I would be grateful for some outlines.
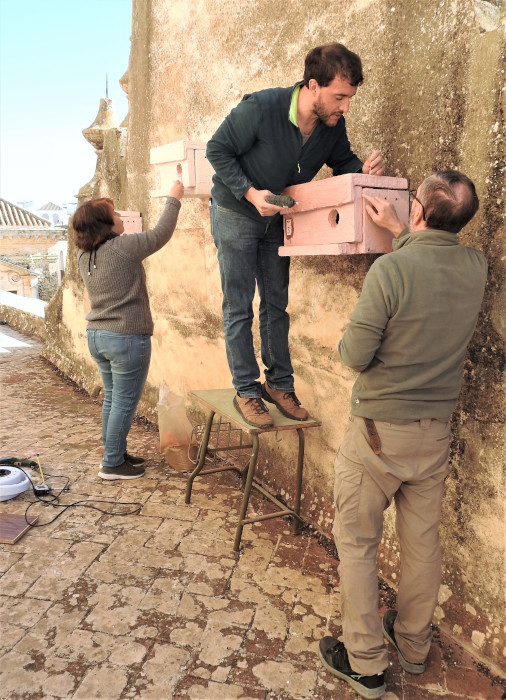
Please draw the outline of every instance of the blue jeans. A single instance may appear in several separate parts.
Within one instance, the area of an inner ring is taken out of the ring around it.
[[[87,331],[88,346],[91,354],[98,366],[102,376],[104,387],[104,399],[102,409],[102,437],[104,448],[103,466],[114,467],[123,463],[124,455],[127,450],[127,436],[130,429],[137,405],[141,396],[149,368],[151,352],[151,335],[129,335],[102,330],[91,330]]]
[[[279,256],[278,249],[283,243],[283,229],[281,216],[271,221],[261,222],[219,206],[214,200],[211,209],[211,230],[217,248],[223,294],[223,311],[226,351],[234,387],[240,396],[251,398],[261,396],[260,371],[255,355],[252,332],[253,314],[252,303],[257,283],[260,298],[259,319],[262,361],[265,367],[264,373],[269,385],[275,390],[290,392],[294,391],[293,372],[288,344],[289,316],[287,312],[290,259]]]

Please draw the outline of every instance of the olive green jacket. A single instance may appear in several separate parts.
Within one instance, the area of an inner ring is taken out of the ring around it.
[[[467,346],[475,329],[484,292],[487,273],[487,260],[478,250],[460,245],[455,234],[436,230],[411,231],[406,228],[393,243],[394,251],[377,259],[366,276],[361,294],[339,347],[342,362],[360,373],[353,387],[351,402],[351,414],[394,423],[405,423],[423,418],[431,418],[448,421],[459,395]]]

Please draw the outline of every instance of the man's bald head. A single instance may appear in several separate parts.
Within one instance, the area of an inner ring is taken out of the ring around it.
[[[473,218],[479,207],[479,200],[473,182],[465,175],[458,171],[438,171],[425,179],[420,188],[419,197],[424,206],[426,227],[430,229],[443,230],[457,233]]]

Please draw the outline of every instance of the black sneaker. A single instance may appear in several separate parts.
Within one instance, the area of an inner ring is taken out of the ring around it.
[[[133,465],[135,466],[139,466],[145,463],[146,459],[142,457],[137,456],[133,456],[125,452],[124,455],[124,460],[129,462]]]
[[[140,478],[145,475],[145,470],[141,467],[132,465],[129,461],[125,461],[121,464],[114,467],[110,467],[102,466],[98,474],[103,480],[128,480]]]
[[[331,636],[326,636],[319,642],[319,655],[323,664],[332,674],[345,681],[352,687],[354,691],[362,697],[371,700],[382,697],[386,691],[384,679],[384,673],[368,676],[356,673],[352,669],[349,662],[347,651],[344,644]]]
[[[418,675],[424,672],[426,667],[426,663],[415,663],[409,662],[404,658],[397,645],[394,632],[394,623],[397,616],[397,611],[393,610],[389,610],[384,614],[382,624],[384,637],[394,646],[397,651],[399,661],[402,668],[409,673]]]

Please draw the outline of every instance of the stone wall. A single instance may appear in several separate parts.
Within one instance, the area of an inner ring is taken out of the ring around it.
[[[120,172],[122,187],[117,207],[140,211],[146,228],[156,223],[162,203],[149,197],[154,185],[148,149],[177,139],[207,140],[244,93],[271,86],[292,84],[302,76],[303,58],[311,46],[339,40],[361,55],[365,70],[365,82],[354,99],[346,124],[355,152],[364,159],[374,148],[381,148],[388,165],[387,174],[408,177],[413,188],[437,168],[460,168],[474,180],[481,200],[481,210],[459,239],[484,251],[490,262],[490,274],[479,325],[469,350],[462,394],[453,418],[454,440],[441,531],[444,554],[444,574],[436,620],[496,669],[504,666],[506,642],[503,624],[505,544],[504,540],[505,368],[506,309],[505,264],[506,257],[504,131],[505,85],[505,10],[500,1],[385,0],[293,0],[289,5],[273,0],[199,0],[192,4],[162,0],[134,0],[131,60],[122,84],[129,95],[128,139],[125,158],[118,149],[118,136],[110,130],[100,160],[100,171],[90,193],[104,191],[108,158]],[[310,412],[322,420],[322,429],[307,432],[303,516],[330,537],[332,521],[333,460],[348,418],[350,390],[356,375],[338,363],[336,348],[374,256],[293,258],[290,291],[291,343],[297,391]],[[176,234],[170,243],[147,261],[146,268],[155,326],[152,363],[140,410],[154,419],[158,387],[163,379],[175,392],[231,386],[224,348],[219,277],[215,251],[209,229],[208,201],[187,199],[183,203]],[[85,345],[83,288],[71,251],[64,283],[48,309],[46,356],[91,392],[100,382]],[[297,438],[266,439],[262,446],[261,475],[270,490],[289,500]],[[390,508],[379,560],[382,575],[394,585],[398,575],[398,547]],[[191,419],[202,421],[202,414],[188,402]]]
[[[59,240],[66,238],[66,231],[56,234],[41,235],[38,233],[32,233],[14,230],[8,233],[4,231],[0,231],[0,256],[5,257],[9,255],[18,255],[43,254],[47,253],[49,247],[53,246]]]
[[[45,301],[49,301],[58,289],[59,283],[58,274],[55,270],[58,263],[58,259],[56,255],[34,254],[25,254],[20,253],[12,255],[4,255],[2,259],[15,265],[25,268],[32,273],[36,273],[38,277],[38,282],[37,286],[39,298]]]
[[[48,232],[11,229],[10,231],[0,231],[0,257],[12,264],[27,268],[30,272],[38,274],[38,295],[41,300],[49,301],[55,293],[59,286],[58,267],[58,257],[47,251],[59,241],[67,241],[67,230],[63,228],[57,231],[53,230]]]
[[[45,322],[44,318],[28,312],[9,306],[0,303],[0,320],[15,329],[24,334],[34,336],[41,340],[45,340]],[[0,330],[1,333],[1,325]]]

